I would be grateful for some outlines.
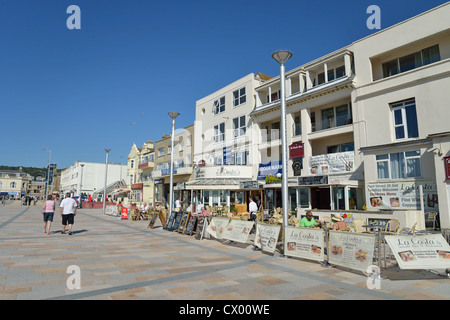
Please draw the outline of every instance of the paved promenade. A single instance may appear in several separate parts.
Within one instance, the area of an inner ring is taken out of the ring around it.
[[[104,215],[97,209],[80,209],[75,219],[74,235],[61,234],[61,217],[56,213],[51,235],[44,234],[40,205],[28,207],[8,204],[0,207],[0,299],[24,300],[47,299],[114,299],[215,300],[273,300],[304,299],[312,300],[339,299],[380,300],[406,299],[417,300],[448,300],[450,296],[450,279],[430,273],[419,271],[405,271],[394,268],[383,273],[388,279],[381,280],[381,289],[368,289],[366,284],[367,278],[364,274],[337,268],[327,268],[316,262],[282,257],[277,253],[273,255],[252,251],[252,245],[237,244],[233,245],[209,239],[197,240],[193,237],[166,231],[161,228],[147,229],[147,221],[123,221],[118,218]],[[72,274],[66,272],[70,265],[79,266],[81,289],[68,289],[67,281]]]

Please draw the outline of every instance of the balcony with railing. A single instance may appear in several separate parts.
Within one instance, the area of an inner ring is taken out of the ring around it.
[[[322,94],[328,90],[348,81],[353,78],[352,57],[352,53],[346,49],[342,49],[290,71],[286,73],[286,82],[285,86],[286,102],[288,103],[304,96],[310,95],[315,93]],[[280,78],[276,77],[267,81],[256,89],[256,107],[253,114],[267,110],[280,105]]]

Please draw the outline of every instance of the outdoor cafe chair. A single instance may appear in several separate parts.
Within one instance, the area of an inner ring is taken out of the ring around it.
[[[435,230],[436,225],[437,221],[437,215],[439,215],[435,212],[430,212],[426,213],[426,218],[425,223],[430,222],[431,222],[433,226],[433,230]]]
[[[395,234],[397,233],[400,227],[400,224],[399,220],[395,219],[390,219],[387,223],[384,230],[383,229],[382,234],[390,235]]]
[[[367,233],[367,232],[363,226],[364,225],[366,224],[364,220],[365,219],[357,218],[353,220],[352,225],[354,232],[359,233]]]

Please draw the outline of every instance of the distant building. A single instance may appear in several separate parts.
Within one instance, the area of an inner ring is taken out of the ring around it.
[[[103,195],[103,191],[105,182],[105,163],[97,163],[76,161],[73,165],[61,171],[60,188],[60,192],[62,195],[69,193],[73,196],[80,196],[80,194],[84,195],[87,197],[90,195],[99,194]],[[120,179],[126,175],[126,167],[116,163],[108,163],[107,184],[107,194],[108,192],[108,186],[116,184],[120,184]]]
[[[33,178],[30,174],[23,172],[20,168],[19,171],[7,170],[0,170],[0,197],[7,197],[10,199],[19,199],[27,194],[27,189]]]

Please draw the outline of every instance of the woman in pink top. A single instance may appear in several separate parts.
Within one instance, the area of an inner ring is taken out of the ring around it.
[[[55,202],[53,201],[53,197],[50,195],[48,195],[47,200],[44,204],[43,206],[43,210],[44,228],[43,233],[47,233],[47,235],[50,235],[50,229],[51,223],[53,220],[54,213],[55,209]]]

